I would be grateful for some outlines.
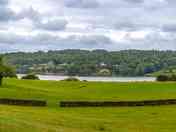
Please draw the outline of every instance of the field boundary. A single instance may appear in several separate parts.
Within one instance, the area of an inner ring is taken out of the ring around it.
[[[7,105],[12,105],[27,106],[38,106],[43,107],[47,105],[47,102],[46,101],[32,100],[27,100],[19,99],[15,99],[1,98],[0,100],[0,104]]]
[[[153,106],[168,105],[172,105],[176,104],[176,99],[169,99],[165,100],[152,100],[136,101],[101,101],[103,102],[99,101],[61,101],[60,103],[60,107],[129,107],[146,106]]]

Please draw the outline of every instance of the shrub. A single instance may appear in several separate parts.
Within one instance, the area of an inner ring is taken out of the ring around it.
[[[39,80],[39,77],[37,75],[33,74],[29,74],[27,75],[22,77],[22,79],[37,80]]]
[[[158,76],[157,77],[157,81],[169,81],[170,80],[168,76],[166,75],[160,75]]]
[[[176,75],[172,75],[169,80],[172,81],[176,81]]]
[[[4,65],[3,59],[0,55],[0,85],[1,87],[2,83],[4,77],[9,77],[14,78],[12,77],[17,77],[16,74],[15,70],[11,67],[5,64]]]
[[[157,77],[157,81],[176,81],[176,75],[172,74],[174,75],[160,75]]]
[[[73,77],[68,77],[70,78],[67,78],[61,81],[81,81],[77,78]]]

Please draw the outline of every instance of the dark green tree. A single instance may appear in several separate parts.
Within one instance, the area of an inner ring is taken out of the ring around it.
[[[51,73],[64,75],[95,76],[102,69],[109,69],[113,76],[142,76],[162,71],[167,71],[167,74],[175,74],[176,70],[176,51],[158,51],[152,50],[148,51],[136,50],[112,51],[98,50],[89,51],[83,50],[62,50],[60,51],[55,51],[41,52],[41,51],[33,53],[25,53],[21,52],[15,53],[7,53],[3,55],[8,64],[14,65],[17,69],[17,73],[21,73],[25,74],[29,72],[40,73],[40,74]]]
[[[6,77],[16,77],[16,76],[15,72],[13,68],[4,64],[3,62],[3,58],[1,56],[0,59],[0,87],[2,84],[3,78]]]
[[[22,79],[33,80],[39,80],[39,77],[36,75],[32,73],[30,74],[29,74],[25,76],[22,77]]]

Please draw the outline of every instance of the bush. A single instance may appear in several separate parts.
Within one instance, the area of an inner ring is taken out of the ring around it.
[[[176,75],[172,75],[169,80],[172,81],[176,81]]]
[[[77,78],[73,77],[68,77],[70,78],[67,78],[61,81],[81,81]]]
[[[170,80],[168,76],[166,75],[160,75],[158,76],[157,77],[157,81],[169,81]]]
[[[0,85],[1,87],[2,83],[4,77],[9,77],[14,78],[12,77],[17,77],[16,74],[15,70],[11,67],[5,64],[4,65],[3,59],[0,55]]]
[[[27,75],[22,77],[22,79],[37,80],[39,80],[39,77],[37,75],[33,74],[29,74]]]
[[[171,76],[167,75],[160,75],[157,77],[157,81],[176,81],[176,75],[169,75]]]

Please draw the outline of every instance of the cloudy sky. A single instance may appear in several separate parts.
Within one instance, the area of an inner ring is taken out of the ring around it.
[[[136,49],[142,49],[147,50],[151,49],[166,50],[176,50],[176,0],[0,0],[0,52],[30,51],[44,50],[45,51],[50,50],[73,49],[100,49],[113,50]]]

